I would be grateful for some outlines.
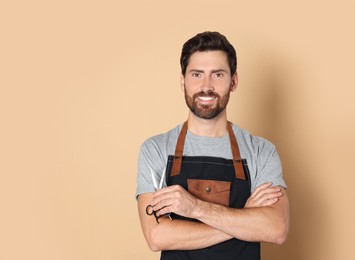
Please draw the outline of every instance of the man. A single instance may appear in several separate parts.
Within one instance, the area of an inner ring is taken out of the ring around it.
[[[286,240],[289,224],[289,206],[282,174],[281,164],[274,145],[262,138],[253,136],[247,131],[228,121],[226,111],[230,93],[236,90],[238,82],[236,53],[234,48],[225,37],[217,32],[203,32],[188,40],[183,47],[180,61],[182,70],[181,79],[181,87],[184,92],[186,103],[190,110],[187,121],[166,133],[152,137],[145,141],[140,150],[137,184],[138,209],[143,232],[151,251],[162,251],[160,259],[260,259],[260,241],[281,244]],[[167,187],[160,189],[157,184],[162,178]]]

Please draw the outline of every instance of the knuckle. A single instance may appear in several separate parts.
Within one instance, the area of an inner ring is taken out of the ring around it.
[[[182,187],[179,185],[175,185],[175,190],[179,191],[179,189],[180,191]]]

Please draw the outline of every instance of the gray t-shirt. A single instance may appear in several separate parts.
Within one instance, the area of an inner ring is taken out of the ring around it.
[[[277,152],[274,145],[265,139],[260,137],[253,136],[247,131],[233,124],[233,130],[236,137],[242,158],[247,160],[251,181],[251,193],[258,186],[267,182],[272,182],[274,186],[278,185],[287,188],[282,176],[282,166]],[[136,197],[141,194],[155,191],[151,174],[152,171],[158,183],[167,165],[168,155],[174,155],[177,141],[182,125],[180,125],[166,133],[151,137],[142,144],[139,156],[137,182]],[[222,137],[208,137],[198,136],[188,131],[186,137],[183,155],[188,156],[207,156],[218,157],[226,159],[233,159],[228,134]]]

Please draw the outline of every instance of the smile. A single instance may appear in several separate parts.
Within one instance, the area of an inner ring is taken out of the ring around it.
[[[201,96],[197,98],[203,101],[210,101],[215,99],[215,97],[209,97]]]

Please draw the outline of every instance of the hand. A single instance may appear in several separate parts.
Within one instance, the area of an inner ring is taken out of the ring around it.
[[[191,218],[194,210],[199,200],[179,185],[175,185],[160,189],[153,194],[153,200],[151,204],[158,217],[159,216],[172,212],[181,216],[187,217]]]
[[[245,208],[260,207],[269,206],[277,202],[282,195],[281,188],[277,186],[273,187],[271,187],[272,183],[268,182],[257,187],[248,199],[245,205]]]

